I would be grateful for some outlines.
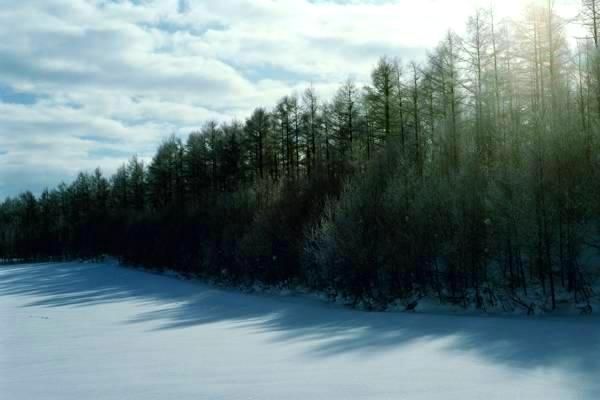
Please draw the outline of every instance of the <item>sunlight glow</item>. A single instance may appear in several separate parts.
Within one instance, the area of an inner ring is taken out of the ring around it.
[[[549,0],[470,0],[472,9],[476,9],[478,8],[486,10],[493,9],[495,14],[498,19],[506,18],[519,19],[523,16],[524,11],[529,4],[537,4],[541,6],[546,6]],[[580,3],[576,0],[552,0],[555,12],[565,18],[571,18],[575,17],[579,9]]]

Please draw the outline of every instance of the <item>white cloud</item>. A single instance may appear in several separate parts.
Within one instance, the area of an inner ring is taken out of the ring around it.
[[[487,0],[313,1],[305,0],[96,0],[0,0],[0,54],[0,102],[3,90],[25,94],[35,100],[18,104],[0,103],[0,198],[27,189],[38,191],[44,186],[71,179],[78,170],[100,166],[110,173],[132,153],[148,157],[162,138],[174,132],[181,133],[198,127],[208,119],[244,118],[255,106],[270,106],[280,97],[294,90],[298,91],[311,83],[325,96],[331,95],[338,84],[350,75],[363,82],[379,56],[385,54],[409,59],[423,55],[426,48],[432,48],[449,28],[460,30],[475,6],[489,4]],[[500,14],[514,14],[521,0],[498,1]],[[559,5],[569,12],[574,8],[562,0]]]

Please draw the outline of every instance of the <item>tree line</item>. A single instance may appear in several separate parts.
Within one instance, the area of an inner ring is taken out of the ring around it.
[[[600,0],[583,0],[580,18],[590,35],[572,47],[565,31],[566,21],[556,14],[552,0],[526,6],[521,20],[497,20],[492,9],[479,9],[469,18],[464,36],[450,31],[422,63],[405,63],[396,58],[382,57],[372,71],[370,84],[362,87],[349,78],[331,100],[320,99],[314,87],[282,98],[271,108],[257,108],[244,122],[209,122],[183,140],[173,135],[162,143],[148,165],[134,157],[108,179],[99,171],[80,173],[74,181],[34,196],[30,191],[0,203],[0,258],[7,260],[72,259],[110,254],[127,263],[153,268],[171,268],[187,274],[246,285],[258,281],[273,285],[300,284],[380,309],[399,299],[413,299],[431,293],[443,301],[487,307],[499,302],[500,292],[517,299],[531,291],[543,291],[548,309],[554,309],[564,292],[576,302],[589,301],[592,277],[600,271],[582,262],[584,252],[596,247],[599,214],[598,135],[600,120]]]

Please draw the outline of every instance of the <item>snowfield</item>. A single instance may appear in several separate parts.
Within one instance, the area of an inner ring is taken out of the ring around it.
[[[500,317],[361,312],[303,297],[252,295],[218,289],[201,284],[121,267],[113,264],[50,263],[0,267],[0,400],[165,399],[291,400],[412,399],[600,399],[600,319],[593,316],[555,317]]]

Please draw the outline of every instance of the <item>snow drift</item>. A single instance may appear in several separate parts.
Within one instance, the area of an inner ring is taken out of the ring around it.
[[[357,399],[594,399],[600,397],[600,320],[596,317],[500,317],[360,312],[302,297],[253,295],[212,288],[202,284],[124,268],[111,264],[47,263],[0,267],[0,398],[9,400],[94,399]]]

